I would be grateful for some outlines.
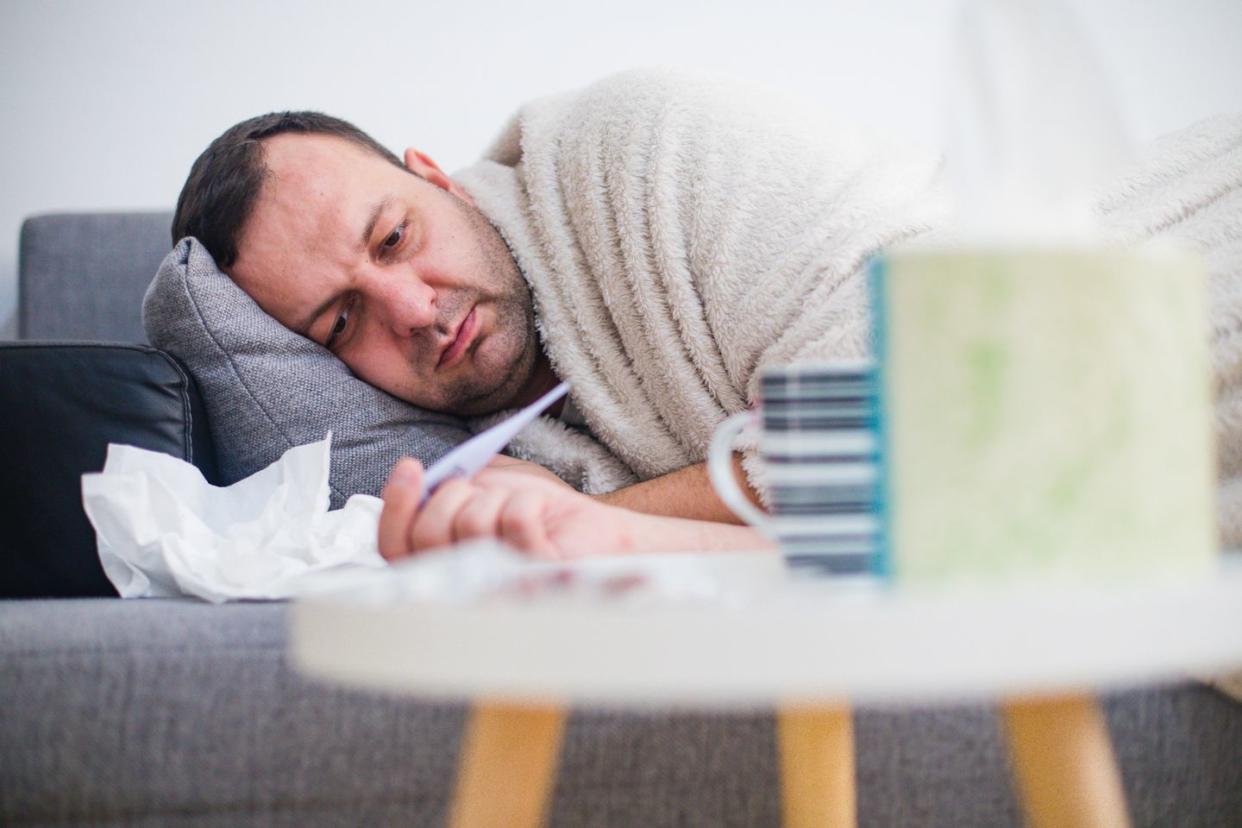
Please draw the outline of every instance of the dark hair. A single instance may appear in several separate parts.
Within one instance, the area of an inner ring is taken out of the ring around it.
[[[268,170],[264,162],[262,140],[283,133],[321,134],[344,138],[405,169],[399,158],[361,130],[346,121],[317,112],[299,111],[269,113],[240,122],[215,139],[195,161],[179,196],[171,228],[173,244],[185,236],[195,236],[211,254],[220,268],[227,268],[236,261],[239,234],[253,209]]]

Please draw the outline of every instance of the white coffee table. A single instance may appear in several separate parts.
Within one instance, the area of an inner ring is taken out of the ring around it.
[[[314,677],[439,699],[472,699],[475,703],[462,753],[452,814],[453,826],[534,826],[544,821],[568,705],[737,709],[778,708],[783,818],[786,826],[854,825],[855,813],[851,703],[898,704],[999,700],[1024,807],[1033,826],[1126,825],[1128,817],[1107,731],[1092,692],[1242,667],[1242,569],[1226,566],[1214,577],[1113,587],[989,586],[900,591],[789,581],[779,557],[771,553],[659,556],[661,571],[714,584],[714,595],[680,598],[557,594],[449,603],[410,598],[401,587],[402,568],[367,574],[348,586],[298,599],[291,610],[293,664]],[[587,560],[579,572],[602,577],[657,558]]]

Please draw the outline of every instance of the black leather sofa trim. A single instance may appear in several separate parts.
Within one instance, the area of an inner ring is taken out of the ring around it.
[[[80,475],[103,468],[108,442],[123,443],[170,454],[197,465],[211,483],[219,483],[203,404],[191,376],[173,357],[149,346],[82,342],[46,343],[0,343],[0,598],[116,596],[98,561],[94,534],[81,505]]]

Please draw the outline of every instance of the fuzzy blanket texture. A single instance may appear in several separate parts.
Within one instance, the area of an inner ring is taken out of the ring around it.
[[[541,338],[556,373],[567,381],[591,432],[615,459],[599,482],[607,489],[704,461],[713,430],[726,415],[748,408],[757,398],[760,367],[793,362],[863,356],[868,350],[866,284],[860,273],[871,254],[947,222],[947,205],[936,155],[885,143],[765,89],[651,69],[614,76],[576,92],[533,101],[518,111],[482,161],[455,176],[503,233],[532,288]],[[530,434],[515,449],[560,471],[570,452],[546,435]],[[745,469],[762,494],[762,463],[747,451]]]
[[[886,142],[767,89],[669,71],[643,70],[616,75],[577,91],[535,100],[514,114],[482,161],[455,176],[502,232],[532,287],[541,338],[557,374],[568,381],[595,440],[547,419],[517,442],[514,453],[548,465],[584,492],[605,491],[703,461],[713,430],[722,419],[755,403],[762,366],[863,356],[869,349],[865,264],[871,255],[889,246],[952,228],[952,212],[938,154]],[[1225,545],[1242,547],[1242,116],[1222,116],[1175,133],[1146,148],[1125,176],[1099,196],[1097,212],[1108,238],[1128,243],[1171,238],[1201,251],[1209,268],[1220,473],[1220,524]],[[765,495],[762,462],[749,450],[742,461],[753,484]]]

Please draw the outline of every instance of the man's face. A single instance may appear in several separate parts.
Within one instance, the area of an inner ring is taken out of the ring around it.
[[[466,415],[487,413],[515,404],[531,381],[540,356],[529,291],[503,239],[465,193],[422,154],[407,150],[406,164],[426,180],[349,141],[331,136],[282,134],[263,142],[269,174],[239,240],[239,255],[229,274],[272,318],[334,351],[360,379],[423,408]]]

